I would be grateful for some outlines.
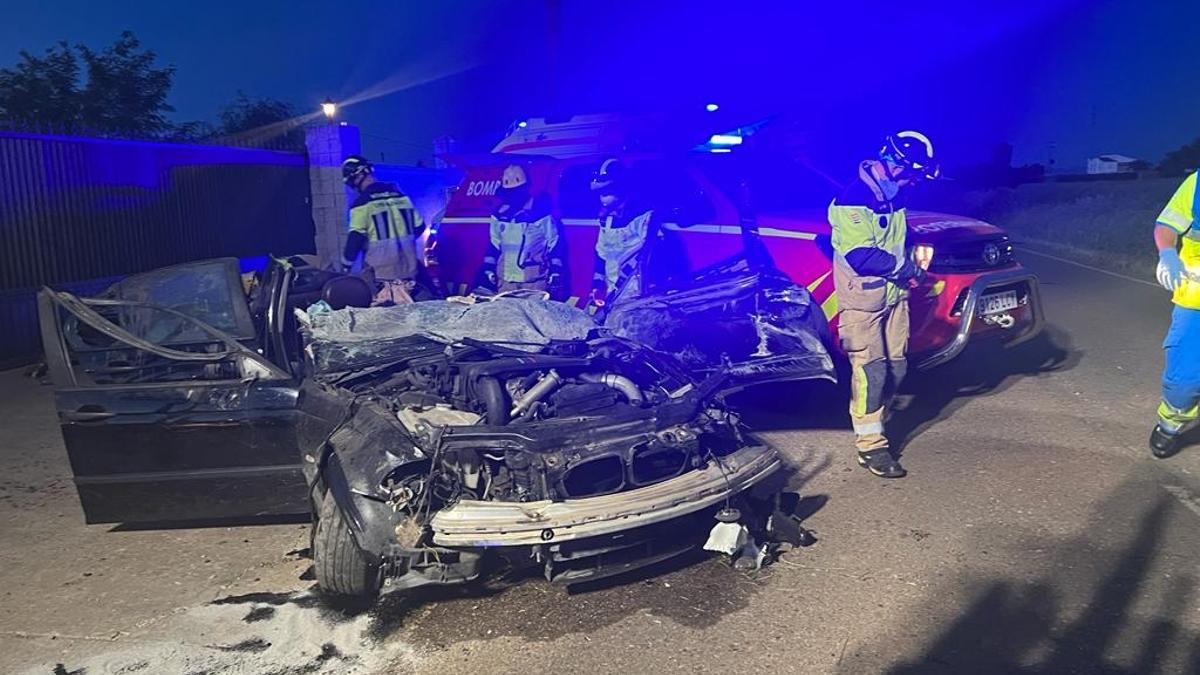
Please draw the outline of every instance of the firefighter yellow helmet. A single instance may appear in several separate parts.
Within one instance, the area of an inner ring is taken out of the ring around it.
[[[528,184],[528,179],[525,170],[519,165],[513,164],[506,167],[503,172],[501,182],[501,187],[507,189],[517,188]]]

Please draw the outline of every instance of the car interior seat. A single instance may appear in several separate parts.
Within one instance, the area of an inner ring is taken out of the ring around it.
[[[354,276],[340,276],[328,280],[322,288],[321,297],[332,309],[339,310],[348,307],[369,307],[374,296],[374,290],[368,282],[360,277]]]

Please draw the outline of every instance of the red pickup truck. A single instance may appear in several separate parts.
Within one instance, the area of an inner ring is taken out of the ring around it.
[[[516,161],[525,167],[534,191],[548,195],[565,233],[570,302],[583,305],[590,289],[593,252],[598,228],[596,196],[589,190],[590,178],[604,158],[618,156],[634,174],[648,178],[651,201],[689,213],[689,223],[664,223],[680,243],[688,267],[694,270],[721,261],[742,250],[743,243],[737,199],[737,183],[724,165],[729,155],[696,151],[676,160],[652,153],[611,153],[569,135],[531,128],[528,121],[488,155],[452,158],[466,176],[452,195],[434,238],[438,276],[450,290],[463,293],[476,277],[487,246],[489,216],[498,204],[496,194],[504,167]],[[1012,245],[1005,233],[994,225],[966,217],[909,209],[909,246],[926,245],[934,249],[927,283],[911,293],[912,326],[910,348],[914,364],[925,369],[954,359],[973,338],[988,335],[1010,345],[1030,338],[1040,330],[1043,320],[1037,278],[1014,259]],[[776,265],[797,283],[811,289],[835,331],[838,306],[832,276],[831,232],[824,208],[797,208],[785,199],[768,199],[756,210],[757,229]]]

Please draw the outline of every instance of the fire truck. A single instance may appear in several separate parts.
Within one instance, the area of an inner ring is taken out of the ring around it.
[[[760,130],[753,125],[710,136],[682,152],[665,152],[651,144],[636,143],[637,132],[656,126],[645,120],[631,122],[619,115],[578,115],[559,120],[540,118],[518,121],[489,154],[445,156],[466,175],[453,194],[431,240],[435,273],[450,292],[467,292],[478,275],[489,241],[489,217],[499,203],[497,196],[504,168],[514,162],[524,167],[534,191],[549,199],[562,226],[567,264],[568,302],[584,306],[590,290],[599,203],[589,188],[590,178],[606,158],[620,158],[653,203],[689,214],[688,222],[663,222],[663,230],[674,237],[687,267],[696,271],[742,252],[747,218],[738,187],[744,186],[747,160],[736,156]],[[971,217],[908,209],[909,243],[931,257],[927,282],[910,293],[911,324],[910,357],[918,367],[929,368],[954,359],[972,339],[987,338],[1009,345],[1032,338],[1043,326],[1038,279],[1015,259],[1011,240],[1002,229]],[[812,292],[836,332],[838,305],[832,275],[831,229],[826,217],[827,202],[838,191],[827,185],[824,201],[796,199],[790,172],[757,165],[758,188],[755,192],[754,229],[779,269]]]

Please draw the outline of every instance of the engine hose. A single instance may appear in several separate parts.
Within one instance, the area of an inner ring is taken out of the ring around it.
[[[534,384],[518,399],[514,402],[510,415],[515,418],[520,416],[562,383],[563,379],[555,370],[550,370],[546,375]]]
[[[503,387],[495,377],[481,377],[475,382],[476,392],[484,403],[487,412],[486,419],[488,425],[497,426],[506,424],[509,419],[509,410],[506,401],[507,397]]]
[[[622,393],[631,405],[640,407],[643,402],[643,394],[634,382],[626,377],[612,373],[603,373],[599,374],[585,373],[579,376],[580,381],[601,384],[617,390]]]

